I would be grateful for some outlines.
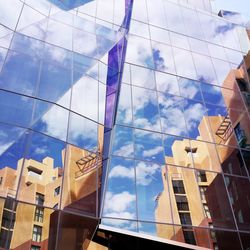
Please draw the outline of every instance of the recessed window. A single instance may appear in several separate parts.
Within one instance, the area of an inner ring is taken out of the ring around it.
[[[189,230],[191,231],[188,230],[187,232],[186,230],[184,231],[183,232],[185,240],[185,242],[191,244],[196,245],[196,241],[195,238],[193,231]]]
[[[204,171],[198,171],[197,174],[198,182],[207,182],[206,172]]]
[[[177,205],[179,211],[189,211],[188,200],[187,202],[187,197],[182,195],[177,195],[175,196]]]
[[[190,218],[190,213],[179,213],[180,218],[182,226],[183,225],[192,225],[191,216]]]
[[[60,193],[60,186],[56,187],[58,188],[55,188],[54,192],[54,196],[58,196]]]
[[[34,224],[33,231],[32,240],[36,242],[41,242],[42,234],[42,227],[35,225]]]
[[[39,246],[32,245],[31,248],[31,250],[40,250],[42,248]]]
[[[44,195],[39,193],[36,193],[36,204],[42,206],[44,205]]]
[[[184,185],[182,180],[172,180],[173,189],[175,194],[185,194],[185,190]]]
[[[34,220],[38,222],[43,222],[44,212],[44,208],[40,207],[36,207],[35,213],[35,217]]]

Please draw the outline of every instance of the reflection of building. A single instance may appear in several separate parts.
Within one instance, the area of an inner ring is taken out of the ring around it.
[[[249,111],[250,103],[250,87],[248,79],[250,71],[249,54],[245,57],[246,71],[243,64],[236,70],[232,70],[228,75],[223,84],[222,95],[224,99],[228,114],[225,116],[204,116],[201,121],[198,128],[200,133],[196,140],[190,140],[186,139],[174,141],[171,148],[172,152],[172,157],[166,157],[166,166],[162,171],[162,178],[164,189],[160,195],[156,198],[157,206],[155,212],[156,220],[162,222],[166,223],[171,220],[171,215],[174,224],[180,225],[177,230],[178,232],[173,235],[172,231],[166,232],[164,224],[157,224],[157,235],[164,238],[169,238],[183,242],[210,248],[212,245],[214,249],[224,249],[225,245],[229,249],[237,249],[237,244],[233,240],[228,243],[228,236],[213,228],[235,228],[233,218],[234,216],[238,227],[243,230],[248,228],[250,222],[250,218],[249,214],[250,208],[249,182],[247,178],[250,168],[250,122],[249,113],[244,111],[245,104]],[[227,86],[234,90],[233,94],[229,95],[227,91]],[[217,144],[206,143],[203,141],[210,141],[212,137]],[[231,175],[238,175],[244,178],[239,178]],[[171,206],[173,211],[168,210]],[[244,73],[248,71],[248,75]],[[233,215],[231,212],[232,207]]]
[[[60,205],[61,189],[61,183],[64,182],[64,188],[69,190],[64,190],[65,196],[62,197],[62,206],[66,209],[75,210],[83,208],[90,213],[95,210],[97,195],[97,169],[100,170],[97,166],[101,159],[97,160],[97,155],[72,146],[68,146],[67,162],[64,163],[65,167],[64,169],[58,167],[54,168],[54,162],[52,158],[46,157],[40,162],[30,159],[20,159],[16,170],[6,167],[0,170],[0,174],[1,184],[0,188],[1,196],[7,198],[1,201],[0,215],[1,222],[0,247],[6,247],[12,249],[47,249],[48,245],[50,227],[55,227],[50,223],[51,217],[54,217],[57,212],[51,209],[58,209]],[[15,201],[16,194],[19,201],[24,201],[25,203]],[[63,172],[68,174],[63,178]],[[36,206],[32,205],[27,204],[36,204]],[[19,176],[21,176],[19,184]],[[65,155],[63,150],[62,155]],[[17,192],[17,186],[19,191]]]

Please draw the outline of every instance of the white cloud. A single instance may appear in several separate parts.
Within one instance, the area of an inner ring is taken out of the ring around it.
[[[127,168],[123,166],[119,165],[118,165],[111,169],[111,170],[109,174],[109,178],[114,178],[119,177],[124,178],[128,178],[133,180],[135,177],[134,169],[132,168]]]
[[[105,210],[108,212],[105,214],[114,213],[122,213],[127,212],[128,209],[131,208],[133,202],[134,204],[136,196],[126,191],[123,191],[125,192],[115,194],[111,192],[107,192],[106,194],[105,201]]]
[[[125,145],[114,151],[113,154],[118,155],[125,156],[123,157],[128,156],[126,157],[131,156],[132,156],[132,155],[134,151],[133,144],[129,144]]]
[[[4,153],[14,142],[15,141],[13,141],[0,145],[0,155]]]
[[[158,147],[152,148],[153,149],[143,151],[143,156],[146,157],[150,157],[155,155],[163,151],[163,148],[160,146],[156,146]]]
[[[159,171],[159,166],[156,164],[151,164],[153,163],[148,164],[144,162],[139,162],[136,167],[136,174],[137,184],[145,186],[149,185],[155,178],[153,175],[158,171]]]
[[[43,148],[36,148],[34,152],[37,154],[42,154],[40,155],[47,153],[48,151],[49,150],[45,147],[41,147]]]

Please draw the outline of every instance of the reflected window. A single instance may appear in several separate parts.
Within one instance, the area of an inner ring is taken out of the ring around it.
[[[207,182],[207,179],[205,171],[199,171],[198,170],[197,175],[198,182]]]
[[[190,218],[190,213],[179,213],[181,224],[186,225],[186,224],[191,225],[192,225],[191,216]]]
[[[191,244],[196,245],[196,242],[194,234],[192,230],[184,230],[183,232],[185,240],[185,242]]]
[[[31,250],[40,250],[42,248],[39,246],[32,245],[31,248]]]
[[[43,222],[44,212],[44,208],[40,207],[36,207],[35,214],[35,218],[33,219],[37,222]]]
[[[36,204],[39,205],[43,206],[44,202],[44,195],[39,193],[36,193]]]
[[[54,192],[54,196],[58,196],[60,193],[60,186],[56,187],[58,188],[55,188]]]
[[[185,194],[185,190],[184,185],[182,180],[172,180],[173,189],[175,194]]]
[[[36,242],[41,242],[42,234],[42,227],[35,225],[34,225],[33,229],[32,240]]]
[[[187,197],[185,196],[180,195],[176,195],[175,197],[176,199],[177,207],[179,211],[189,211],[189,207]]]
[[[207,187],[201,186],[199,187],[200,191],[201,199],[202,201],[206,201],[206,198],[205,193],[207,189]]]

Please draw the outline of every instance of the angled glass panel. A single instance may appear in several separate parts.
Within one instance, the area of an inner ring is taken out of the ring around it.
[[[10,29],[9,29],[6,27],[0,24],[0,45],[5,48],[9,48],[13,35],[14,32]]]
[[[221,145],[216,145],[217,150],[218,154],[221,164],[223,172],[229,174],[241,175],[245,176],[247,175],[243,159],[242,154],[241,154],[239,149],[232,147],[228,147]]]
[[[57,105],[53,105],[49,103],[41,101],[36,100],[35,107],[34,115],[32,125],[33,129],[64,141],[66,141],[68,122],[69,111]]]
[[[191,140],[190,143],[190,149],[186,148],[186,151],[193,157],[194,167],[198,169],[207,170],[218,172],[221,172],[221,163],[218,157],[215,145],[211,143],[195,140]]]
[[[147,23],[148,21],[147,13],[146,0],[142,0],[140,1],[135,1],[133,4],[132,18],[139,21]]]
[[[29,127],[31,123],[34,100],[31,98],[3,91],[0,91],[0,113],[1,113],[0,117],[0,121],[2,122],[25,127]]]
[[[108,180],[107,186],[104,203],[104,208],[102,216],[119,219],[137,220],[136,207],[136,199],[135,182],[135,178],[134,161],[128,159],[117,157],[112,157],[109,166],[109,172],[107,178],[107,182]],[[122,226],[122,221],[120,225],[118,222],[118,227]]]
[[[199,74],[199,72],[196,73],[194,62],[193,63],[191,52],[176,48],[173,48],[174,59],[175,63],[176,69],[177,74],[181,76],[193,79],[197,79],[197,74]]]
[[[198,135],[199,137],[200,135],[200,133],[203,132],[202,128],[206,123],[206,109],[204,105],[202,103],[186,99],[185,100],[183,105],[185,118],[186,120],[187,128],[189,135],[190,138],[196,139]],[[209,127],[204,127],[208,129],[206,132],[209,136]]]
[[[54,45],[67,49],[72,50],[72,27],[69,26],[65,24],[60,23],[51,19],[50,19],[48,23],[48,28],[45,41]]]
[[[152,42],[153,58],[156,71],[157,70],[175,74],[175,67],[174,63],[172,47],[167,45],[165,45],[160,43]]]
[[[183,21],[181,11],[181,7],[176,4],[166,1],[164,1],[165,13],[166,19],[167,17],[168,28],[173,31],[183,34],[187,34]]]
[[[21,33],[44,41],[47,27],[47,17],[25,4],[23,10],[22,9],[22,14],[19,20],[17,28],[17,31]]]
[[[113,136],[113,143],[112,154],[119,156],[129,157],[133,157],[134,153],[133,138],[133,132],[132,128],[124,127],[120,126],[116,126],[114,135]]]
[[[64,210],[73,212],[77,214],[92,216],[96,216],[98,203],[97,201],[98,187],[98,179],[100,178],[101,170],[101,159],[98,154],[96,148],[96,152],[91,152],[79,147],[71,145],[67,145],[67,149],[65,157],[64,170],[65,177],[63,180],[61,207]]]
[[[117,228],[128,230],[133,232],[137,232],[138,230],[138,223],[137,221],[121,219],[112,219],[103,217],[101,221],[101,224]]]
[[[83,117],[74,113],[70,113],[70,122],[68,134],[68,142],[72,143],[80,148],[82,148],[93,151],[97,150],[98,142],[98,127],[97,123]]]
[[[150,41],[143,38],[138,37],[133,35],[130,35],[129,37],[128,48],[127,46],[126,60],[127,62],[151,68],[153,68],[153,57],[151,48]]]
[[[25,129],[18,127],[6,125],[1,123],[0,126],[0,145],[1,143],[0,150],[0,177],[1,181],[0,190],[0,197],[6,197],[11,196],[9,197],[15,198],[20,177],[20,173],[22,168],[24,154],[26,149],[26,145],[28,137],[28,133]]]
[[[209,52],[208,50],[207,43],[204,41],[196,39],[189,37],[189,41],[190,47],[192,52],[194,52],[205,55],[209,56]]]
[[[135,127],[147,129],[151,130],[160,131],[160,119],[157,99],[156,92],[154,91],[136,87],[132,87],[132,95],[133,107],[134,125]]]
[[[135,128],[134,133],[134,148],[135,152],[134,153],[136,158],[152,161],[160,163],[164,163],[165,162],[164,157],[164,153],[162,145],[162,138],[161,134],[154,133],[141,130]]]
[[[0,23],[8,27],[9,28],[14,30],[17,24],[20,13],[22,9],[23,3],[17,0],[15,0],[12,2],[7,2],[3,0],[1,0],[0,3],[0,7],[2,14],[0,18]]]
[[[231,68],[229,63],[221,60],[212,58],[212,60],[214,67],[217,78],[217,82],[216,84],[221,86],[223,85],[226,78],[230,72]]]
[[[188,39],[186,36],[178,34],[179,33],[170,32],[170,36],[171,44],[176,47],[188,50],[190,50]]]
[[[159,106],[160,110],[161,120],[162,132],[167,133],[165,134],[170,134],[182,136],[187,136],[187,132],[184,115],[183,108],[183,98],[176,96],[175,96],[168,94],[158,93]]]
[[[177,77],[173,75],[167,74],[160,72],[155,71],[155,75],[157,90],[162,92],[166,92],[170,94],[176,95],[180,95],[179,87],[178,84]]]
[[[148,19],[150,25],[151,24],[160,27],[166,28],[167,25],[164,11],[164,7],[163,2],[165,1],[159,0],[155,0],[154,2],[149,0],[147,0]]]
[[[149,39],[150,37],[149,32],[149,28],[147,24],[140,22],[139,22],[135,20],[131,20],[130,29],[130,34],[138,35],[139,36]]]
[[[212,83],[216,82],[216,77],[212,62],[211,61],[210,57],[193,53],[193,57],[195,65],[197,72],[197,79],[200,81],[208,82],[208,83],[212,82]]]
[[[166,135],[164,136],[164,140],[165,160],[166,164],[183,166],[188,167],[193,167],[193,166],[192,156],[189,149],[191,148],[190,141],[191,140],[180,137],[170,135]]]
[[[174,235],[174,229],[173,225],[171,225],[160,223],[154,223],[144,222],[140,222],[139,225],[139,232],[143,234],[154,235],[161,238],[166,239],[172,239],[172,238]]]
[[[170,40],[169,31],[158,27],[152,26],[150,26],[150,36],[153,41],[157,41],[163,43],[169,44],[169,45],[171,44]]]
[[[244,178],[229,176],[225,176],[225,180],[227,188],[229,195],[230,202],[234,209],[234,213],[236,220],[238,226],[240,230],[249,230],[249,222],[250,218],[248,213],[250,206],[249,202],[245,202],[249,200],[250,193],[249,195],[249,180],[248,178]]]
[[[98,87],[99,85],[99,91],[98,108],[98,122],[102,124],[104,124],[105,118],[105,111],[106,95],[106,86],[100,82],[99,81]]]
[[[37,53],[32,53],[32,51],[28,52],[31,54],[25,54],[18,52],[13,51],[9,51],[8,53],[0,75],[0,84],[1,88],[7,89],[16,92],[28,95],[34,95],[37,87],[39,70],[41,61],[41,56]],[[42,43],[38,42],[39,43],[30,43],[30,45],[37,45],[37,49],[42,49]],[[12,48],[15,49],[15,40],[14,38]]]
[[[74,83],[72,91],[72,94],[71,109],[76,112],[84,116],[94,120],[98,122],[98,81],[90,77],[84,76]]]
[[[200,83],[196,81],[184,78],[180,78],[180,76],[178,79],[179,83],[180,93],[183,97],[199,101],[202,101],[202,97],[200,87]]]
[[[116,121],[118,124],[125,124],[132,125],[132,101],[131,86],[126,84],[122,84],[121,87],[119,99],[118,108],[117,114]]]
[[[41,69],[39,86],[37,92],[37,96],[43,99],[48,100],[55,103],[57,102],[66,107],[69,107],[70,97],[70,93],[69,91],[72,84],[71,68],[66,68],[67,63],[71,64],[70,63],[70,59],[71,55],[67,50],[54,48],[56,49],[54,51],[52,46],[46,47],[46,51],[45,53],[50,55],[52,60],[48,61],[47,60],[43,62]],[[61,56],[61,63],[58,63],[57,60],[53,60],[53,55],[49,53],[57,54],[57,52],[62,53],[58,55]],[[69,60],[64,67],[64,61]]]
[[[137,196],[138,216],[139,220],[155,222],[156,221],[155,214],[155,204],[157,196],[161,193],[163,189],[162,176],[162,166],[154,163],[139,161],[135,161],[136,177]],[[168,222],[172,220],[170,216]],[[168,206],[167,211],[171,210]]]
[[[224,47],[218,46],[214,44],[208,43],[207,44],[209,51],[211,57],[220,59],[226,61],[227,61],[227,57],[226,56]]]
[[[155,84],[154,71],[146,68],[140,67],[135,66],[131,65],[131,83],[136,86],[143,87],[151,89],[155,89]]]
[[[62,178],[64,165],[65,150],[66,144],[63,142],[48,136],[35,132],[31,132],[30,137],[29,143],[25,157],[21,175],[21,180],[18,192],[17,199],[23,201],[30,203],[48,207],[52,208],[56,206],[56,204],[60,204],[61,188]],[[40,189],[39,187],[44,187]]]

